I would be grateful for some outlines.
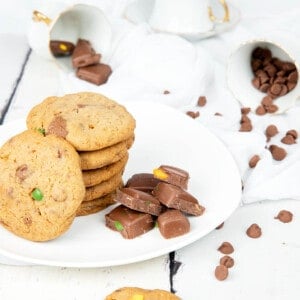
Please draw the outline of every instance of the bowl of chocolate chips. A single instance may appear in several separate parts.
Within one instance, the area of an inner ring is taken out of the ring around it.
[[[245,107],[250,107],[252,112],[258,115],[275,114],[283,113],[295,104],[300,95],[299,71],[300,49],[296,43],[297,41],[290,38],[288,39],[279,35],[276,39],[257,39],[244,42],[236,49],[230,55],[227,67],[227,76],[228,86],[236,99]]]

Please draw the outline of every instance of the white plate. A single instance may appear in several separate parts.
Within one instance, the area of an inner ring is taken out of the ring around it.
[[[62,236],[50,242],[38,243],[28,241],[18,237],[1,227],[0,232],[0,254],[20,261],[38,264],[47,265],[77,267],[100,267],[126,264],[144,260],[159,256],[187,245],[201,238],[230,216],[233,211],[238,207],[241,197],[241,179],[234,160],[223,144],[209,131],[200,125],[197,121],[174,109],[163,105],[148,103],[127,103],[127,107],[137,121],[136,136],[135,142],[130,151],[130,157],[123,177],[125,181],[132,175],[139,172],[150,172],[161,164],[167,164],[186,169],[190,174],[189,190],[207,210],[202,217],[190,217],[191,229],[188,234],[172,239],[164,239],[157,228],[143,235],[132,240],[123,239],[120,234],[105,227],[104,215],[113,208],[111,207],[102,212],[89,216],[76,218],[70,229]],[[4,143],[8,138],[25,128],[25,121],[5,125],[0,127],[0,144]]]
[[[222,23],[216,23],[214,28],[206,32],[173,32],[157,30],[155,28],[151,28],[156,31],[168,33],[172,34],[176,34],[190,41],[195,41],[207,38],[221,33],[230,29],[237,24],[240,18],[240,13],[238,9],[233,6],[229,3],[228,4],[230,15],[230,21]],[[135,24],[148,23],[149,19],[151,15],[154,3],[155,0],[136,0],[128,5],[125,10],[124,15],[128,20]]]

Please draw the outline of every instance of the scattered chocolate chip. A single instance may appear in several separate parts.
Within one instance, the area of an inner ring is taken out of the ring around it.
[[[250,168],[255,168],[257,164],[260,159],[259,155],[256,155],[252,156],[248,163]]]
[[[215,228],[215,229],[219,230],[220,229],[224,226],[224,222],[222,222],[222,223]]]
[[[288,134],[282,138],[281,141],[283,143],[289,145],[294,144],[296,143],[295,138],[291,135]]]
[[[269,148],[270,151],[274,160],[280,161],[284,159],[286,157],[287,153],[284,149],[280,147],[275,145],[271,145]]]
[[[227,242],[224,242],[219,246],[218,251],[219,251],[224,254],[230,254],[234,252],[234,249],[231,243]]]
[[[266,112],[265,108],[261,105],[257,107],[255,113],[256,111],[256,114],[261,116],[266,114]]]
[[[207,100],[205,96],[200,96],[198,99],[197,105],[201,107],[205,106],[207,102]]]
[[[200,115],[199,111],[196,112],[192,111],[187,111],[186,114],[191,117],[194,118],[194,119],[199,117]]]
[[[225,280],[228,276],[228,269],[227,267],[223,265],[220,265],[215,268],[215,274],[216,280],[217,278],[220,282],[221,281]]]
[[[251,109],[250,107],[245,107],[241,108],[241,114],[246,115],[249,113],[250,113]]]
[[[271,138],[275,136],[279,132],[276,126],[272,124],[270,125],[266,128],[265,133],[268,138]]]
[[[281,210],[275,218],[284,223],[288,223],[292,221],[293,218],[293,214],[289,211],[285,210]]]
[[[253,224],[247,229],[246,234],[251,238],[259,238],[262,234],[261,228],[255,223]]]
[[[293,129],[288,131],[287,130],[286,135],[290,135],[294,137],[294,139],[297,139],[298,138],[298,134],[296,130]]]
[[[165,94],[170,94],[170,91],[166,90],[162,93],[164,94],[167,95]]]
[[[217,112],[213,115],[218,116],[223,116],[221,113]]]
[[[242,132],[248,132],[252,131],[253,128],[251,122],[245,122],[241,124],[239,131]]]
[[[230,268],[234,266],[234,259],[231,257],[227,255],[223,256],[220,260],[220,265],[224,265],[226,268]]]

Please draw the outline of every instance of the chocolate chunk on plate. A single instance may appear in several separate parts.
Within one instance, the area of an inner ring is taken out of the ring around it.
[[[106,226],[112,230],[120,232],[122,236],[126,239],[132,239],[149,231],[154,227],[154,221],[151,215],[144,213],[135,211],[122,205],[119,205],[107,214],[105,216]]]
[[[147,193],[151,193],[152,191],[161,180],[158,179],[154,177],[154,175],[150,173],[136,173],[138,174],[134,174],[127,182],[125,186],[129,188],[133,188]]]
[[[153,191],[153,195],[163,204],[169,208],[173,208],[192,215],[198,216],[204,213],[205,208],[199,204],[197,199],[187,192],[180,188],[174,185],[163,182],[160,182]]]
[[[190,225],[189,221],[186,216],[179,211],[174,209],[169,209],[163,213],[158,217],[157,221],[159,230],[163,237],[167,239],[176,237],[188,233],[190,230]]]
[[[132,188],[122,188],[116,191],[115,201],[119,202],[125,206],[134,210],[146,213],[157,216],[162,212],[163,208],[161,204],[156,198],[149,194]]]
[[[187,189],[189,177],[189,173],[186,171],[182,169],[175,167],[167,165],[161,165],[160,167],[153,170],[154,177],[161,180],[172,184],[182,188]]]
[[[76,75],[79,78],[95,84],[100,85],[106,83],[112,71],[109,65],[99,63],[90,66],[82,67],[78,68]]]
[[[92,47],[91,43],[88,41],[83,39],[79,39],[76,45],[72,55],[72,63],[74,68],[77,68],[92,65],[98,63],[99,63],[101,56],[100,54],[96,54],[95,50]]]

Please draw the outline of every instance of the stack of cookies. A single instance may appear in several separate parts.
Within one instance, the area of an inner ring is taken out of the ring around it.
[[[84,92],[83,93],[71,94],[60,97],[49,97],[31,110],[27,118],[27,126],[29,129],[42,131],[46,136],[52,134],[62,137],[70,143],[76,150],[79,155],[83,179],[86,189],[85,196],[76,213],[77,216],[87,215],[101,210],[114,203],[113,196],[117,188],[122,186],[122,175],[128,159],[128,150],[133,143],[134,139],[135,120],[127,110],[121,105],[99,94]]]

